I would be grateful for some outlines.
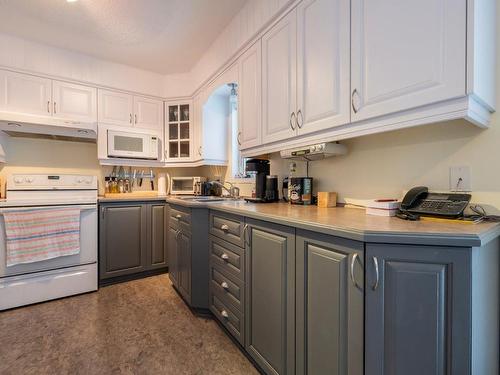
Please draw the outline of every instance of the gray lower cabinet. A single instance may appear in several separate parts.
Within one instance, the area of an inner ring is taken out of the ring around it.
[[[423,246],[368,244],[366,250],[366,309],[365,362],[367,375],[376,375],[471,374],[470,352],[471,344],[471,317],[470,248],[450,248]]]
[[[148,253],[148,263],[151,269],[159,268],[163,268],[167,266],[167,237],[168,233],[167,228],[167,209],[165,203],[160,203],[158,204],[152,204],[148,205],[148,216],[149,220],[148,227],[148,247],[150,250]]]
[[[248,239],[246,246],[246,308],[245,317],[246,321],[245,348],[249,354],[267,374],[291,375],[295,374],[295,229],[275,224],[246,219]]]
[[[168,231],[167,246],[169,265],[169,276],[172,283],[188,305],[195,309],[208,310],[209,306],[209,275],[208,264],[209,260],[208,237],[208,209],[204,208],[189,208],[177,205],[169,204],[167,210]]]
[[[166,213],[165,204],[135,202],[113,203],[100,204],[99,235],[99,279],[104,280],[139,273],[155,269],[167,267],[167,239],[165,231]]]
[[[296,371],[298,375],[363,375],[364,340],[363,336],[364,304],[364,243],[310,232],[298,230],[296,240],[296,307]]]

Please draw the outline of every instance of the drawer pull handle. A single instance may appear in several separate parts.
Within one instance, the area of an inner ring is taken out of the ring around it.
[[[373,292],[374,291],[377,290],[379,283],[379,276],[380,278],[379,271],[379,266],[377,257],[372,257],[373,262],[375,270],[375,281],[372,287]]]
[[[226,319],[230,318],[229,317],[229,315],[226,310],[222,310],[221,312],[221,316]]]
[[[178,214],[174,217],[179,220],[182,218],[182,215]]]
[[[229,230],[229,226],[227,224],[223,224],[220,229],[225,232],[227,233]]]
[[[228,254],[224,253],[220,256],[221,258],[221,259],[225,260],[225,261],[229,259],[229,258]]]
[[[220,284],[222,288],[226,290],[230,288],[229,287],[228,283],[224,281],[225,282],[223,282]]]

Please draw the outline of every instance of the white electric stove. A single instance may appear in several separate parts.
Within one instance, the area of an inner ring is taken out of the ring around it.
[[[59,175],[37,174],[15,174],[7,178],[6,199],[0,202],[0,310],[6,309],[97,290],[98,275],[97,270],[98,224],[97,204],[98,188],[96,176],[63,174]],[[38,262],[6,266],[6,250],[5,225],[2,212],[8,209],[31,209],[43,207],[74,207],[80,209],[80,253],[73,255],[60,257]]]

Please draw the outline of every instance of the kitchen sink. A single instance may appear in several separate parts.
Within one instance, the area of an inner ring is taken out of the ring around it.
[[[197,202],[218,202],[222,201],[231,200],[231,198],[214,197],[211,196],[207,197],[184,197],[180,199],[190,201]]]

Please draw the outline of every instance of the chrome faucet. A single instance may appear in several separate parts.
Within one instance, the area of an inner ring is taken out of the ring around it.
[[[218,181],[215,180],[210,182],[212,184],[218,185],[219,186],[228,192],[230,198],[235,198],[235,199],[239,198],[239,195],[240,191],[239,187],[234,186],[231,182],[227,181],[228,182],[222,183]],[[225,185],[225,183],[229,184],[230,186],[229,190]]]

